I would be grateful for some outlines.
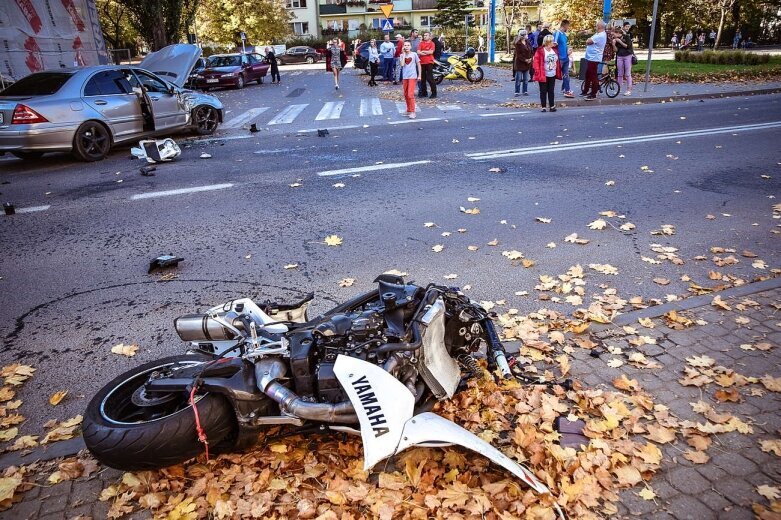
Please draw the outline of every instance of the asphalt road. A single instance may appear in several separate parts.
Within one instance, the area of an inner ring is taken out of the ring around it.
[[[80,414],[93,393],[107,380],[139,363],[184,350],[172,327],[173,318],[240,297],[278,300],[316,291],[315,312],[371,288],[375,275],[393,268],[408,273],[410,279],[471,286],[468,293],[478,300],[507,300],[498,310],[516,308],[525,313],[544,307],[570,313],[579,308],[566,302],[540,301],[535,287],[541,275],[561,275],[572,265],[609,264],[617,268],[617,276],[587,269],[584,306],[611,287],[624,299],[639,295],[646,299],[687,295],[689,281],[713,287],[707,272],[714,270],[748,281],[780,266],[779,223],[772,208],[781,194],[781,94],[754,97],[669,104],[563,109],[554,114],[522,110],[488,117],[464,107],[456,116],[396,124],[398,114],[376,118],[366,127],[331,129],[327,137],[298,132],[298,125],[251,134],[239,128],[221,134],[234,139],[187,142],[179,160],[158,166],[154,178],[139,175],[140,164],[122,147],[100,164],[79,164],[60,154],[31,164],[14,159],[0,159],[0,199],[34,211],[0,218],[1,365],[20,360],[38,368],[34,383],[22,389],[22,413],[30,418],[20,432],[39,435],[43,421]],[[170,282],[146,273],[150,259],[167,252],[185,257]],[[684,265],[647,263],[641,257],[656,258],[650,244],[676,247]],[[321,84],[328,76],[303,76],[288,87],[319,89],[312,99],[329,99]],[[735,248],[739,263],[718,268],[712,261],[711,247]],[[373,95],[349,75],[341,98],[350,101]],[[249,96],[267,94],[270,84],[221,95],[250,104]],[[129,359],[109,352],[116,343],[139,344],[139,354]],[[501,254],[515,249],[536,263],[528,269]],[[50,393],[69,389],[69,396],[56,409],[45,402]],[[604,230],[588,229],[603,211],[615,211]],[[265,98],[274,114],[285,108],[285,96]],[[591,241],[584,246],[563,241],[572,232]],[[739,256],[745,249],[757,254],[767,267],[752,267],[756,259]],[[334,233],[343,239],[342,246],[326,246],[323,238]],[[652,235],[666,224],[675,225],[675,235]],[[343,278],[355,278],[353,287],[339,287]],[[618,228],[628,221],[637,227],[626,232]],[[458,208],[479,208],[479,214],[466,214]],[[668,278],[670,285],[658,285],[653,278]]]

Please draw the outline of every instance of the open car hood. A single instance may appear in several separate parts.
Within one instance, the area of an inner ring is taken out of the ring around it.
[[[165,47],[160,50],[149,54],[140,62],[139,67],[149,71],[159,76],[169,82],[177,86],[182,87],[186,82],[190,72],[200,56],[201,50],[198,46],[189,44],[176,44]]]

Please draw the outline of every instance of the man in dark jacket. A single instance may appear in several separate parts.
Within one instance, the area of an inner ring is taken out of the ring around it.
[[[542,47],[545,36],[552,34],[550,30],[550,23],[546,21],[543,25],[543,29],[540,31],[536,41],[537,44],[536,47]]]
[[[530,79],[529,73],[531,66],[533,55],[533,51],[527,36],[527,31],[521,28],[515,41],[514,48],[513,70],[515,81],[515,97],[520,96],[522,82],[523,88],[523,95],[528,95],[528,83]]]
[[[278,66],[278,61],[273,50],[269,47],[265,47],[266,56],[266,60],[270,67],[270,71],[272,82],[272,84],[281,82]]]
[[[434,43],[435,47],[434,52],[434,59],[438,61],[441,57],[443,51],[444,45],[442,36],[438,37],[434,37]]]

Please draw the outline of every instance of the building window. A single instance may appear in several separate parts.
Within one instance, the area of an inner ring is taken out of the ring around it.
[[[432,16],[421,16],[420,21],[420,23],[421,27],[425,27],[430,28],[435,25],[434,22],[434,17]]]
[[[309,35],[309,27],[308,22],[294,22],[290,24],[292,31],[296,35]]]
[[[287,8],[306,8],[306,0],[287,0]]]

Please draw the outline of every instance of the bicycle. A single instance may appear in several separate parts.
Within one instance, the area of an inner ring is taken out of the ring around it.
[[[620,94],[620,84],[617,80],[617,69],[610,64],[603,62],[603,71],[602,76],[599,80],[599,92],[603,94],[603,89],[608,98],[614,98]],[[581,84],[581,93],[585,96],[587,93],[585,87],[587,82],[584,80]]]

